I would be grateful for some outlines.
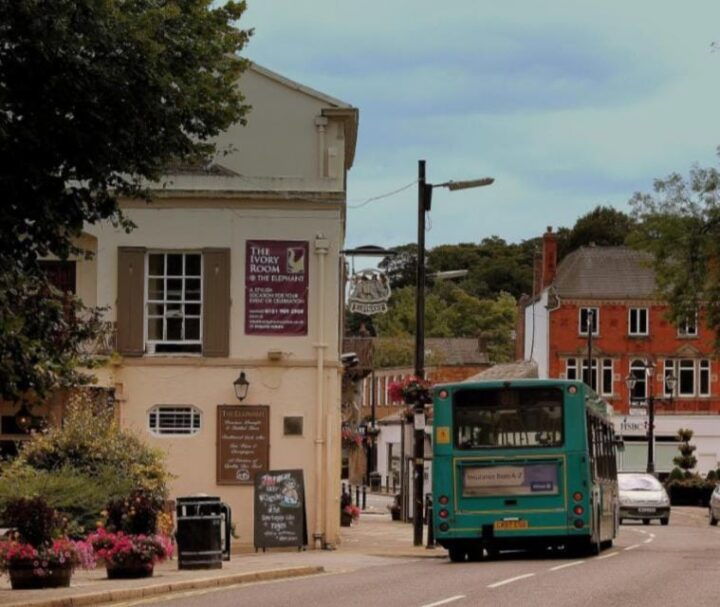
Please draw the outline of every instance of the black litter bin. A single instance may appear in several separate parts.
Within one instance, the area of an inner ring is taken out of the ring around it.
[[[373,491],[381,491],[381,473],[374,471],[369,474],[370,489]]]
[[[213,569],[222,567],[222,560],[230,560],[231,514],[231,508],[217,497],[203,496],[177,498],[176,506],[177,524],[176,539],[178,550],[178,569]]]

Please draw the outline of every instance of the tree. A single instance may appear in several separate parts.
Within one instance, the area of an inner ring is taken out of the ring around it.
[[[404,244],[393,248],[398,254],[385,257],[379,262],[378,266],[386,272],[392,289],[398,289],[416,284],[417,268],[417,244],[414,243]]]
[[[691,169],[688,180],[676,173],[654,183],[654,194],[636,193],[630,201],[637,224],[629,238],[630,244],[651,254],[659,295],[669,303],[668,319],[677,324],[695,318],[697,311],[702,311],[701,318],[716,335],[716,347],[720,347],[720,174],[716,168],[701,168],[696,166]]]
[[[697,465],[697,458],[692,454],[697,448],[689,443],[693,435],[693,430],[680,428],[677,433],[678,437],[681,442],[678,448],[680,455],[673,458],[673,463],[684,471],[684,475],[687,479],[692,476],[691,470]]]
[[[150,184],[158,182],[167,165],[204,162],[214,150],[210,140],[235,122],[243,122],[248,110],[236,82],[248,63],[237,56],[252,32],[232,26],[245,10],[245,2],[233,2],[211,9],[211,0],[20,0],[0,3],[0,188],[4,203],[0,209],[0,293],[15,292],[2,300],[0,311],[0,398],[17,401],[28,388],[41,394],[67,380],[75,381],[70,371],[84,333],[78,326],[60,327],[55,312],[57,297],[37,298],[38,292],[52,294],[36,260],[52,254],[62,259],[82,252],[73,244],[85,225],[107,220],[129,231],[132,226],[118,206],[118,197],[151,198]],[[36,300],[30,311],[22,306],[31,298]]]
[[[633,218],[625,213],[611,207],[599,205],[592,211],[578,218],[572,229],[562,238],[558,238],[558,256],[560,260],[569,253],[581,247],[593,243],[599,246],[616,246],[623,245],[632,229],[634,224]]]

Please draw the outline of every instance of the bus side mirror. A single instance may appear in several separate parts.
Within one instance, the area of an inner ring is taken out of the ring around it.
[[[625,444],[623,440],[621,439],[615,439],[614,442],[617,451],[622,452],[625,450]]]

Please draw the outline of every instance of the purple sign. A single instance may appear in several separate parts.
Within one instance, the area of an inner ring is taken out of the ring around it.
[[[470,467],[464,468],[463,487],[463,495],[467,497],[478,496],[505,495],[552,495],[558,493],[558,472],[556,464],[526,464],[524,465],[507,465]]]
[[[245,333],[249,335],[308,335],[308,288],[309,245],[307,241],[287,241],[255,240],[247,242],[246,250],[245,307]]]

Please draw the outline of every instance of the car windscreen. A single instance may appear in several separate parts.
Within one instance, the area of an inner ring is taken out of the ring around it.
[[[619,489],[627,491],[659,491],[663,488],[659,481],[654,477],[650,475],[637,475],[619,474],[618,479]]]
[[[470,388],[457,391],[454,396],[454,437],[456,449],[473,449],[495,447],[556,447],[563,444],[563,393],[560,388],[534,387],[513,387],[494,389],[476,389]]]

